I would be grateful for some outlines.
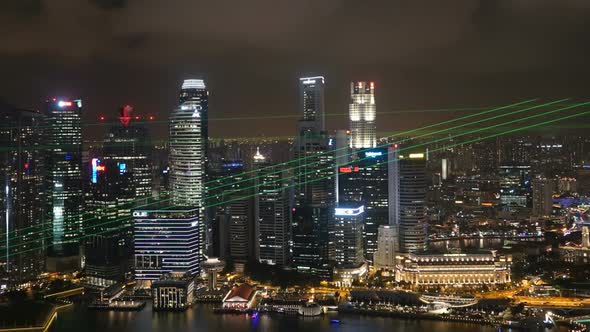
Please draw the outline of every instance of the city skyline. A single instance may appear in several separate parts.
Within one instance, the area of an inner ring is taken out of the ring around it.
[[[447,4],[430,0],[403,1],[269,0],[201,2],[189,0],[87,0],[9,0],[0,3],[1,38],[0,51],[0,116],[0,332],[17,330],[95,332],[164,330],[309,331],[352,330],[362,332],[387,330],[456,332],[513,330],[587,332],[590,326],[590,99],[587,95],[590,49],[583,37],[590,33],[590,3],[578,0],[459,1]]]

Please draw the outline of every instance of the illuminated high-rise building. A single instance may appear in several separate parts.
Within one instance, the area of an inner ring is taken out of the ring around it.
[[[202,202],[205,155],[206,138],[204,140],[202,112],[207,112],[206,90],[200,94],[193,97],[181,98],[181,104],[170,114],[169,133],[169,143],[170,187],[172,204],[176,206],[202,208]],[[203,80],[187,80],[183,85],[183,90],[193,87],[199,91],[206,89]]]
[[[134,220],[134,247],[135,275],[136,279],[155,280],[170,272],[197,274],[201,272],[200,263],[205,259],[205,225],[203,215],[203,188],[206,158],[205,151],[207,140],[204,134],[202,115],[207,112],[207,92],[204,80],[185,80],[182,87],[179,106],[172,111],[169,118],[169,174],[171,205],[151,210],[137,210],[133,212]]]
[[[43,187],[44,159],[43,150],[38,147],[44,144],[41,129],[44,120],[43,115],[35,111],[20,109],[10,105],[0,103],[0,144],[3,148],[0,155],[0,230],[2,234],[0,258],[0,280],[7,280],[8,287],[14,287],[34,279],[43,271],[44,261],[43,236],[39,235],[43,228],[43,208],[44,196]],[[0,288],[5,285],[0,281]]]
[[[342,267],[357,267],[364,262],[363,251],[363,233],[365,208],[362,204],[355,202],[350,203],[346,202],[341,202],[335,210],[334,216],[334,237],[335,259],[337,266]]]
[[[254,158],[254,164],[257,170],[257,177],[254,179],[256,191],[255,202],[255,215],[257,244],[256,245],[256,254],[259,262],[272,265],[284,266],[289,263],[290,255],[289,245],[290,237],[290,221],[288,193],[286,189],[286,173],[275,167],[258,151]]]
[[[374,82],[357,81],[351,83],[351,99],[349,107],[349,125],[351,133],[350,147],[355,149],[372,148],[376,147],[377,142],[376,137],[376,126],[375,121],[376,117],[375,86]]]
[[[54,98],[47,101],[46,108],[45,141],[48,146],[46,164],[46,217],[45,224],[50,226],[51,241],[47,266],[48,270],[53,271],[73,270],[79,268],[80,237],[84,235],[82,213],[83,209],[82,164],[82,137],[81,122],[82,100]]]
[[[367,271],[367,267],[363,255],[363,234],[365,209],[363,203],[353,202],[340,202],[334,210],[334,217],[332,223],[332,227],[334,234],[334,259],[335,263],[334,276],[335,285],[351,287],[353,281],[363,278]]]
[[[197,209],[191,209],[173,208],[175,209],[133,210],[134,224],[134,251],[135,280],[157,280],[172,272],[184,273],[195,275],[201,272],[200,264],[203,260],[201,252],[201,244],[199,234],[199,221]]]
[[[323,76],[317,76],[313,77],[306,77],[300,78],[300,101],[303,114],[300,125],[312,127],[317,132],[325,131],[324,88],[325,81]]]
[[[112,125],[103,142],[103,148],[99,156],[91,159],[90,179],[87,180],[86,210],[91,217],[85,226],[88,234],[85,243],[86,264],[85,269],[87,280],[90,284],[101,286],[108,286],[122,279],[131,266],[133,249],[133,234],[131,212],[134,207],[143,205],[151,195],[151,148],[147,128],[133,123],[131,115],[133,108],[128,105],[121,109],[119,118],[120,124]]]
[[[203,79],[188,79],[183,81],[179,96],[179,105],[189,102],[196,107],[198,107],[200,116],[202,141],[207,143],[208,137],[208,100],[209,92]],[[205,159],[207,156],[207,146],[205,143],[204,152]]]
[[[293,235],[293,262],[298,271],[317,275],[326,278],[331,278],[333,254],[332,236],[329,223],[332,217],[335,202],[334,183],[335,170],[333,146],[323,126],[323,89],[324,80],[321,76],[317,78],[304,78],[300,80],[302,101],[305,97],[308,102],[302,102],[301,119],[298,123],[298,133],[294,143],[294,156],[297,167],[295,179],[294,196]],[[313,89],[305,85],[314,85]]]
[[[398,143],[388,146],[387,159],[388,195],[388,225],[379,225],[377,239],[377,250],[374,255],[374,266],[381,268],[392,269],[395,265],[395,259],[396,255],[399,251],[399,246],[400,198],[399,194],[400,190],[400,180],[399,147]]]
[[[388,224],[389,220],[388,195],[388,150],[385,148],[372,148],[374,149],[359,151],[354,155],[353,160],[348,166],[340,166],[338,169],[339,185],[338,183],[339,195],[339,200],[347,202],[361,202],[364,206],[363,249],[366,260],[373,261],[373,255],[377,250],[377,243],[379,226]]]
[[[398,213],[399,227],[400,252],[418,252],[426,250],[426,195],[427,189],[426,162],[424,153],[409,153],[404,155],[399,155],[398,170],[398,191],[396,194],[399,198],[399,209]]]

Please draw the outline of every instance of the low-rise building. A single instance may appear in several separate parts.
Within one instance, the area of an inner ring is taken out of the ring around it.
[[[494,251],[478,253],[439,254],[427,253],[412,253],[404,255],[398,255],[396,259],[396,266],[395,277],[397,282],[406,282],[415,285],[485,285],[504,284],[511,281],[510,276],[512,258],[508,255],[499,255]]]
[[[590,262],[590,248],[585,247],[571,246],[561,246],[558,251],[560,256],[562,260],[570,263],[579,264],[586,264]]]
[[[244,310],[252,307],[253,306],[257,291],[256,291],[254,287],[248,284],[244,283],[242,285],[232,288],[223,299],[223,308],[228,309]]]
[[[154,281],[151,288],[152,289],[153,309],[156,310],[185,310],[194,302],[194,280],[191,278],[179,278],[177,279],[166,279]]]

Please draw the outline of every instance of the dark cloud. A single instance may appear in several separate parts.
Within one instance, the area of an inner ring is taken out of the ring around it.
[[[126,0],[88,0],[96,4],[99,8],[107,10],[118,9],[123,8],[127,5],[128,1]]]
[[[590,3],[583,0],[450,0],[353,0],[215,0],[141,0],[0,0],[0,75],[12,78],[1,83],[4,98],[11,102],[36,106],[45,96],[58,93],[79,95],[87,100],[88,119],[100,112],[113,112],[120,103],[133,102],[142,110],[164,116],[173,105],[179,81],[195,74],[207,78],[210,84],[212,114],[220,117],[296,113],[296,84],[298,75],[325,74],[328,84],[328,112],[346,112],[348,81],[354,79],[374,79],[378,84],[378,109],[483,106],[505,103],[527,96],[559,97],[563,96],[584,97],[587,87],[590,22]],[[211,130],[214,135],[278,134],[295,128],[293,121],[259,122],[254,129],[227,121]],[[417,119],[384,117],[379,130],[389,130],[415,125]],[[346,126],[346,117],[328,119],[332,128]]]

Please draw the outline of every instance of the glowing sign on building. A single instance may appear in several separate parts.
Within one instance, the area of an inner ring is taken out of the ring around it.
[[[101,172],[105,170],[105,166],[104,165],[100,165],[101,160],[97,158],[93,158],[91,161],[91,182],[93,183],[97,183],[98,178],[98,174],[99,170]]]
[[[364,206],[360,206],[356,208],[335,208],[335,216],[357,216],[363,213],[364,211]]]
[[[411,153],[409,156],[410,159],[423,159],[424,157],[424,153]]]
[[[60,100],[59,102],[58,100],[58,106],[61,107],[70,107],[72,106],[72,102],[70,101],[64,101]]]
[[[369,157],[373,158],[384,155],[382,151],[368,151],[366,152],[365,153],[365,157]]]
[[[339,170],[340,173],[346,173],[357,172],[361,169],[357,166],[353,167],[349,166],[347,167],[340,167]]]

